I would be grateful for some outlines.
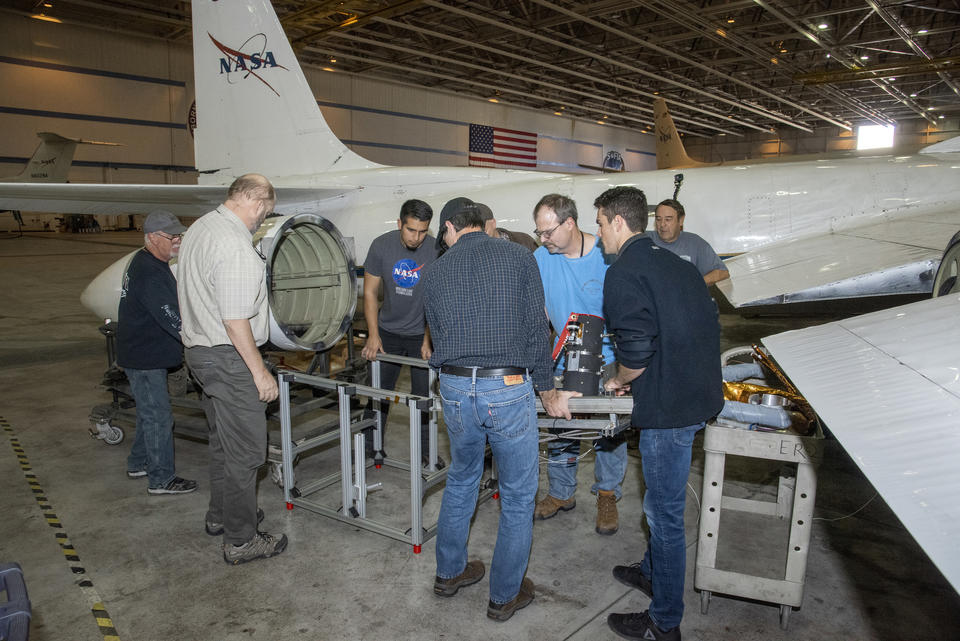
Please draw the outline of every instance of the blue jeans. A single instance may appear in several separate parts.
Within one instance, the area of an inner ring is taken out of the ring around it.
[[[136,405],[136,433],[127,462],[127,471],[138,471],[146,469],[150,488],[160,488],[166,486],[174,477],[173,417],[168,393],[166,369],[157,369],[145,370],[126,368],[124,370],[129,381]]]
[[[534,390],[527,375],[521,384],[505,386],[503,377],[475,378],[440,374],[439,386],[444,419],[449,437],[452,461],[449,468],[438,521],[436,552],[438,577],[446,579],[456,577],[464,571],[467,561],[467,544],[471,520],[476,508],[480,479],[483,471],[485,442],[489,441],[499,471],[500,514],[498,534],[490,571],[490,600],[498,604],[507,603],[517,596],[527,567],[532,542],[533,514],[538,483],[538,432]]]
[[[614,491],[618,500],[622,494],[621,484],[625,474],[627,463],[627,451],[625,439],[619,435],[615,437],[598,439],[594,442],[595,454],[595,482],[590,491],[596,494],[599,490]],[[574,496],[577,484],[576,479],[580,441],[575,440],[557,439],[548,443],[549,461],[548,465],[549,495],[561,500],[567,500]]]
[[[642,503],[650,532],[647,550],[641,563],[640,572],[652,581],[653,597],[649,610],[650,616],[661,630],[668,630],[679,625],[682,620],[686,554],[684,515],[686,500],[686,486],[689,474],[692,445],[697,431],[704,427],[704,423],[679,428],[655,429],[640,429],[639,447],[646,490]]]

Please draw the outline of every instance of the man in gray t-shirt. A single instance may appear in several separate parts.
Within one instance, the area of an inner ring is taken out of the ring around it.
[[[430,341],[425,329],[422,289],[418,286],[425,267],[436,259],[438,252],[428,230],[433,214],[431,207],[421,200],[408,200],[401,207],[397,230],[391,231],[376,238],[371,245],[365,263],[363,307],[368,329],[368,337],[362,352],[363,357],[372,362],[381,353],[427,359],[431,356]],[[429,372],[424,368],[411,368],[412,392],[417,395],[429,396]],[[382,362],[380,388],[394,390],[400,370],[400,365]],[[429,415],[425,412],[421,415],[422,423],[421,439],[422,451],[426,459],[429,443]],[[368,455],[374,456],[372,434],[368,433],[366,442]],[[390,404],[382,403],[381,408],[385,418]],[[383,305],[379,306],[378,295],[382,287]]]
[[[722,261],[707,241],[694,233],[683,231],[685,212],[682,204],[673,199],[665,199],[658,204],[655,214],[655,230],[647,231],[648,235],[658,247],[667,249],[697,267],[706,284],[710,286],[719,281],[729,278],[729,273]]]

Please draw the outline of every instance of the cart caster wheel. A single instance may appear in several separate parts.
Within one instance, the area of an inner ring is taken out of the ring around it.
[[[789,615],[791,611],[791,606],[781,605],[780,608],[780,628],[783,630],[787,630],[788,626]]]
[[[711,592],[705,590],[700,592],[700,611],[702,615],[706,615],[708,612],[709,605],[711,594]]]
[[[272,481],[276,484],[279,489],[284,489],[284,485],[282,469],[282,464],[278,463],[274,463],[271,467],[271,477]],[[295,473],[294,475],[294,484],[295,482]]]
[[[122,429],[112,425],[108,420],[101,420],[94,425],[89,431],[92,438],[102,440],[109,445],[116,445],[123,441],[124,437],[124,433]]]
[[[124,440],[124,433],[121,428],[109,425],[108,430],[103,440],[108,445],[116,445],[120,443]]]

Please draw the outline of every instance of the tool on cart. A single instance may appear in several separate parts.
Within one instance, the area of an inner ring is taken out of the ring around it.
[[[561,354],[565,355],[562,390],[577,391],[586,396],[595,396],[600,388],[603,364],[602,345],[604,336],[603,332],[604,318],[594,315],[571,313],[560,335],[552,355],[554,364],[558,363]]]

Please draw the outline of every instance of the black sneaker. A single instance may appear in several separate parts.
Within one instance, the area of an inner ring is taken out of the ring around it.
[[[516,611],[529,605],[534,600],[534,584],[529,578],[523,578],[521,585],[520,590],[516,597],[507,603],[501,604],[497,604],[492,601],[488,601],[487,617],[500,622],[503,622],[511,618]]]
[[[284,534],[279,537],[258,531],[251,540],[240,546],[229,544],[222,545],[224,559],[228,564],[236,565],[263,558],[269,558],[283,552],[286,548],[288,541]]]
[[[208,535],[213,536],[221,536],[224,532],[224,527],[222,522],[217,522],[205,521],[205,530]],[[257,524],[259,525],[264,518],[264,513],[262,509],[258,508],[257,511]]]
[[[640,569],[642,563],[635,563],[628,566],[619,565],[614,567],[612,573],[615,579],[628,586],[639,590],[652,599],[653,595],[652,583],[650,579],[643,575]]]
[[[648,611],[637,613],[611,614],[607,618],[608,625],[616,634],[627,639],[642,641],[681,641],[681,636],[679,626],[665,631],[657,627],[650,617]]]
[[[193,480],[189,480],[178,477],[175,477],[164,486],[156,488],[148,488],[148,493],[156,495],[165,494],[182,494],[192,492],[197,490],[198,486],[197,482]]]
[[[142,478],[147,476],[147,471],[143,469],[139,470],[127,470],[126,473],[127,477],[131,479],[135,479]]]
[[[439,576],[435,577],[434,592],[437,596],[450,597],[455,595],[461,587],[471,585],[481,580],[485,573],[485,568],[482,561],[474,560],[467,563],[463,572],[458,576],[448,579],[443,579]]]

